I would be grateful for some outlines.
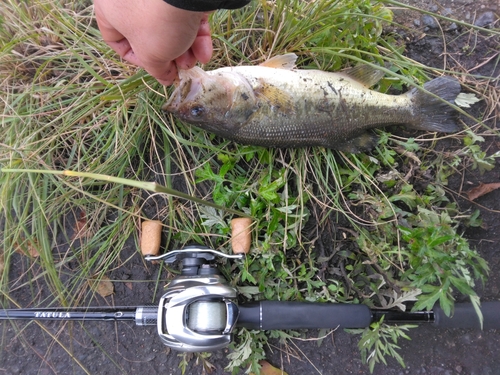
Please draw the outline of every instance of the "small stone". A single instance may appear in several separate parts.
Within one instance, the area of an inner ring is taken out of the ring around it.
[[[456,23],[454,21],[453,23],[449,25],[448,30],[451,31],[457,30],[458,27]]]
[[[421,25],[421,21],[418,19],[414,19],[413,23],[414,23],[415,26],[420,27]]]
[[[455,367],[455,369],[459,374],[462,373],[463,369],[462,366],[459,365]]]
[[[429,15],[423,15],[422,18],[422,22],[423,24],[431,29],[435,29],[439,27],[439,26],[435,18]]]
[[[443,16],[447,17],[451,16],[453,12],[451,8],[445,8],[442,13]]]
[[[16,374],[20,374],[21,372],[20,368],[18,366],[14,365],[10,365],[9,368],[9,374],[13,374],[12,375]]]
[[[478,17],[474,23],[475,26],[484,27],[494,23],[495,21],[495,15],[492,11],[488,11],[484,13],[483,13]]]

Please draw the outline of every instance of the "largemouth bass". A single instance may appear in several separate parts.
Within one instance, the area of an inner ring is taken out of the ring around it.
[[[402,95],[387,95],[368,89],[383,77],[384,73],[365,64],[340,73],[295,69],[296,54],[288,54],[275,57],[258,66],[246,66],[226,67],[207,72],[197,67],[179,72],[180,79],[173,93],[162,108],[182,120],[223,137],[240,143],[270,147],[289,147],[320,146],[350,152],[364,151],[373,147],[376,138],[366,130],[373,128],[399,124],[415,129],[439,132],[453,132],[458,129],[454,121],[454,109],[446,102],[452,102],[460,92],[460,84],[456,79],[445,76],[427,82],[423,88],[430,93],[414,88]]]

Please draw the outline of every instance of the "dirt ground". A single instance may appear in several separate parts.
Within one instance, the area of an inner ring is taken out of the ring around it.
[[[1,322],[0,327],[0,374],[48,375],[53,374],[85,374],[78,362],[91,374],[111,375],[120,374],[180,374],[178,353],[170,351],[163,346],[156,334],[156,327],[136,327],[133,323],[89,322],[84,324],[16,322],[17,330],[9,323]],[[433,375],[500,375],[500,334],[496,331],[440,330],[425,325],[410,331],[411,341],[401,340],[401,354],[407,366],[403,369],[396,361],[388,360],[387,366],[376,365],[374,375],[420,374]],[[395,20],[405,26],[396,30],[407,46],[407,56],[427,65],[441,68],[470,70],[474,74],[497,77],[500,73],[498,54],[500,48],[499,39],[487,37],[480,32],[465,31],[460,25],[425,17],[418,13],[394,9]],[[486,284],[479,292],[483,301],[500,300],[500,276],[498,272],[500,265],[500,188],[472,202],[465,198],[464,192],[481,183],[500,182],[500,167],[494,169],[480,176],[476,171],[464,169],[449,181],[449,195],[459,203],[462,210],[479,208],[484,223],[482,227],[468,230],[464,234],[489,263],[491,273]],[[276,341],[267,349],[269,361],[276,367],[281,367],[291,375],[306,374],[369,374],[367,366],[362,364],[357,346],[358,337],[339,331],[327,337],[319,348],[316,342],[295,340],[285,348]],[[103,305],[138,305],[153,299],[156,292],[153,288],[158,268],[138,260],[129,262],[113,271],[112,278],[119,280],[145,280],[132,289],[126,283],[116,283],[114,296],[99,301]],[[440,13],[448,17],[491,28],[491,22],[500,27],[498,2],[487,0],[406,0],[407,4]],[[209,360],[215,367],[211,374],[224,374],[228,349],[213,352]],[[500,139],[492,137],[486,141],[487,154],[500,150]],[[21,259],[14,256],[11,279],[24,272]],[[204,367],[191,360],[186,369],[186,374],[202,374]],[[122,259],[127,259],[136,251],[132,240],[122,252]],[[499,128],[498,118],[487,121],[489,126]],[[46,291],[41,284],[36,284],[42,296]],[[58,337],[58,344],[48,332]]]

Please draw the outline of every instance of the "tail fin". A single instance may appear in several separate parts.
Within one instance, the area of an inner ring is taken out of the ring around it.
[[[461,88],[460,83],[454,78],[446,76],[442,76],[432,80],[424,84],[424,89],[438,97],[431,95],[424,91],[414,88],[408,93],[412,100],[415,106],[415,120],[411,128],[423,130],[439,132],[456,132],[458,128],[455,122],[456,112],[447,102],[452,103],[460,92]]]

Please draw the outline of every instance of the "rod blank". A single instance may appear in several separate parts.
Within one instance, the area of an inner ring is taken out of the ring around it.
[[[90,307],[88,308],[75,308],[71,309],[55,308],[38,308],[16,309],[8,309],[0,310],[0,320],[20,320],[18,319],[27,320],[87,320],[91,321],[102,320],[128,321],[135,320],[136,308],[127,307],[117,308],[108,308]]]

